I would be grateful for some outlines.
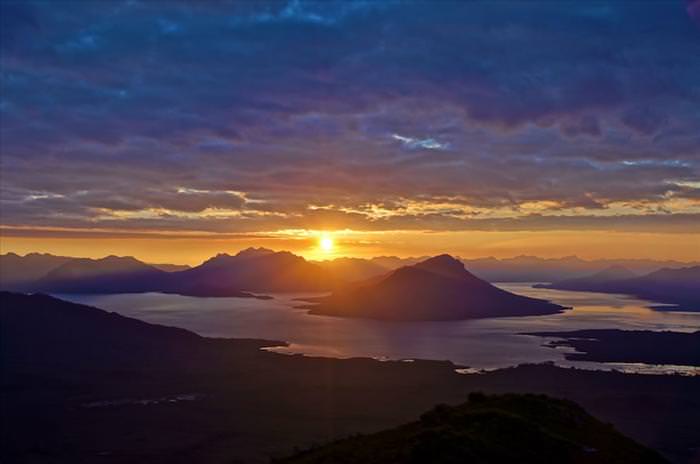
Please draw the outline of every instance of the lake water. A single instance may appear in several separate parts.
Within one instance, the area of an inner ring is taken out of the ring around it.
[[[686,366],[658,366],[639,364],[568,361],[563,358],[568,348],[553,349],[543,346],[547,339],[519,334],[523,332],[605,328],[687,331],[700,330],[700,313],[662,312],[646,308],[652,303],[636,299],[629,296],[532,288],[528,283],[504,283],[497,286],[515,293],[545,299],[574,308],[558,315],[431,322],[389,322],[310,315],[304,310],[295,308],[299,294],[276,294],[274,300],[261,300],[246,298],[204,298],[155,293],[107,295],[57,295],[64,299],[90,305],[149,322],[185,328],[204,336],[240,338],[260,338],[287,341],[290,346],[272,348],[276,352],[335,357],[371,357],[379,359],[421,359],[448,360],[472,370],[492,369],[526,363],[553,361],[558,365],[598,369],[616,369],[630,372],[659,373],[675,372],[690,375],[700,375],[700,369]]]

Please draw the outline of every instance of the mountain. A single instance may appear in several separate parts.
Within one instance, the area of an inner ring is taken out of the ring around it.
[[[59,293],[134,293],[151,291],[163,288],[171,274],[130,257],[109,256],[101,259],[78,258],[72,259],[52,270],[43,277],[35,282],[32,287],[44,292]]]
[[[415,257],[402,258],[394,256],[381,256],[377,257],[374,257],[369,260],[370,262],[378,265],[390,270],[396,269],[400,267],[412,265],[429,258],[429,256]]]
[[[171,267],[167,265],[149,265],[131,257],[110,256],[99,259],[54,257],[50,255],[28,255],[24,257],[12,254],[2,255],[2,288],[27,292],[68,293],[127,293],[156,292],[175,293],[196,296],[258,297],[248,292],[318,291],[331,289],[339,279],[321,267],[289,252],[277,252],[262,248],[249,248],[234,255],[220,254],[195,267],[178,270],[164,270],[158,267]]]
[[[64,287],[80,293],[107,286],[108,282],[98,282],[89,280],[97,279],[99,275],[104,275],[105,279],[117,279],[122,281],[126,280],[126,274],[134,273],[134,279],[145,277],[149,277],[148,281],[131,284],[127,286],[123,284],[117,285],[110,293],[123,288],[130,291],[138,291],[138,287],[151,289],[156,283],[151,281],[156,274],[154,270],[173,272],[188,269],[187,265],[153,264],[146,264],[133,258],[109,256],[101,259],[94,259],[57,256],[46,254],[32,253],[22,256],[12,253],[0,255],[0,289],[23,291],[53,291],[54,287],[58,290]]]
[[[172,274],[171,289],[180,293],[218,296],[225,295],[229,292],[298,292],[330,290],[336,283],[336,279],[320,266],[307,261],[303,258],[286,251],[277,252],[262,248],[248,248],[233,256],[226,254],[220,254],[193,268]]]
[[[186,270],[191,268],[191,266],[182,264],[178,264],[156,263],[146,263],[151,266],[164,271],[169,272],[174,272]]]
[[[662,269],[640,277],[615,282],[607,291],[611,291],[633,294],[641,298],[678,305],[679,309],[691,311],[700,311],[700,265],[677,269]]]
[[[688,311],[700,311],[700,266],[694,266],[676,269],[661,269],[639,277],[615,279],[595,279],[593,275],[588,278],[575,281],[564,281],[542,286],[546,288],[569,290],[573,289],[577,290],[610,293],[619,293],[635,295],[640,298],[676,305],[680,309]]]
[[[48,254],[32,253],[22,256],[12,253],[0,255],[0,288],[5,289],[9,289],[26,285],[39,279],[52,270],[75,258],[60,256],[56,256]]]
[[[449,464],[461,462],[539,464],[544,462],[585,464],[590,463],[662,463],[666,461],[654,451],[638,444],[621,434],[609,425],[593,417],[575,403],[551,398],[543,395],[486,395],[472,392],[468,402],[457,406],[440,405],[422,415],[419,420],[388,430],[349,438],[301,452],[292,457],[277,462],[281,464],[405,464],[420,463]]]
[[[551,282],[583,277],[611,268],[622,267],[628,269],[637,276],[663,268],[674,268],[687,267],[689,263],[643,259],[614,259],[586,260],[573,256],[558,258],[544,258],[532,256],[518,256],[511,258],[503,258],[499,259],[491,257],[471,259],[459,258],[474,275],[490,282]],[[378,275],[381,269],[388,271],[415,264],[428,258],[401,258],[393,256],[383,256],[369,259],[355,258],[340,258],[317,263],[332,270],[337,268],[339,277],[349,281],[365,279]]]
[[[664,267],[675,268],[688,266],[688,263],[642,259],[616,259],[586,260],[573,256],[558,258],[543,258],[532,256],[516,256],[518,257],[500,259],[494,258],[462,259],[466,266],[477,276],[491,282],[551,282],[577,278],[600,272],[611,267],[623,267],[638,275],[649,273]]]
[[[316,304],[309,307],[311,313],[337,316],[392,320],[453,320],[490,317],[523,316],[560,313],[564,308],[546,301],[512,294],[496,287],[468,272],[460,261],[448,255],[440,255],[412,265],[400,268],[381,278],[376,278],[366,283],[347,286],[335,291],[332,295],[314,300]]]
[[[0,353],[0,364],[5,372],[27,372],[37,376],[43,373],[66,373],[63,369],[76,370],[117,370],[121,368],[160,368],[182,369],[189,365],[195,368],[198,363],[221,357],[229,347],[252,348],[279,344],[283,342],[239,340],[221,341],[205,338],[183,329],[151,324],[96,308],[64,301],[44,294],[25,295],[0,291],[0,332],[2,336],[2,349]]]
[[[384,266],[373,260],[357,258],[349,258],[345,257],[324,261],[315,261],[314,263],[322,268],[327,272],[331,274],[339,281],[350,282],[362,280],[384,274],[394,268]]]
[[[562,280],[552,284],[537,284],[533,286],[536,288],[552,288],[566,290],[581,290],[585,291],[590,288],[605,285],[611,282],[637,277],[637,275],[628,269],[621,266],[613,266],[596,273],[582,277]]]

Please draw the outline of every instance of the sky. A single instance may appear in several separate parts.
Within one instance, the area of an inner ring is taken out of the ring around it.
[[[313,258],[391,254],[403,256],[448,252],[467,257],[533,254],[541,256],[636,257],[700,260],[700,1],[436,1],[99,1],[0,1],[0,247],[4,253],[37,251],[86,256],[130,254],[152,261],[195,263],[214,253],[254,246],[288,249]],[[336,246],[325,252],[317,247],[320,236],[332,237]]]

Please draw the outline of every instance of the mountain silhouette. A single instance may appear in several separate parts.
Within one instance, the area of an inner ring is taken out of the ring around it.
[[[52,270],[75,258],[60,256],[56,256],[48,254],[32,253],[22,256],[12,253],[0,255],[0,289],[10,289],[25,286],[36,281],[44,276]]]
[[[316,299],[314,305],[309,307],[311,313],[337,316],[392,320],[452,320],[476,318],[553,314],[563,311],[563,307],[546,301],[513,294],[496,287],[470,273],[459,260],[445,254],[425,260],[414,265],[400,268],[381,278],[372,279],[366,283],[347,286],[336,291],[328,297]]]
[[[132,257],[125,257],[109,256],[101,259],[91,259],[85,258],[73,259],[52,270],[36,282],[33,286],[40,291],[54,293],[134,293],[151,291],[163,288],[169,278],[170,273],[146,264]]]
[[[633,464],[666,462],[660,455],[624,436],[609,425],[597,420],[575,403],[551,398],[543,395],[487,395],[472,392],[468,402],[457,406],[440,405],[422,415],[419,420],[391,429],[344,439],[299,453],[287,459],[275,461],[279,464],[417,464],[421,463],[450,464],[459,462],[540,464],[544,462],[559,463],[626,463]]]
[[[566,279],[556,282],[556,284],[538,284],[533,286],[536,288],[553,288],[567,290],[585,290],[594,286],[605,285],[611,282],[637,277],[637,275],[628,269],[621,266],[612,266],[599,272],[578,278]]]
[[[297,292],[330,290],[334,285],[336,280],[320,266],[309,262],[301,257],[285,251],[277,252],[262,248],[248,248],[235,255],[220,254],[193,268],[172,274],[171,289],[180,293],[218,296],[225,295],[229,292]]]
[[[634,295],[640,298],[676,305],[678,309],[689,311],[700,311],[700,266],[694,266],[676,269],[661,269],[642,276],[627,278],[598,278],[594,275],[587,278],[557,282],[550,284],[540,284],[538,287],[567,290],[576,290],[609,293],[620,293]]]
[[[636,275],[643,275],[664,268],[679,268],[697,264],[669,260],[635,259],[609,259],[587,260],[574,256],[558,258],[544,258],[533,256],[517,256],[510,258],[496,258],[492,257],[468,259],[459,258],[474,275],[490,282],[551,282],[584,277],[612,268],[622,267],[628,269]],[[317,263],[330,271],[336,271],[341,279],[349,281],[367,279],[388,271],[415,264],[428,258],[424,257],[401,258],[393,256],[381,256],[368,259],[360,258],[338,258]]]
[[[263,248],[248,248],[234,255],[220,254],[195,267],[169,272],[131,257],[110,256],[99,259],[53,257],[49,255],[22,257],[13,254],[3,255],[3,289],[30,292],[63,293],[128,293],[157,292],[174,293],[193,296],[260,297],[249,292],[301,292],[330,290],[342,279],[317,264],[309,262],[301,257],[285,251],[278,252]],[[15,269],[21,269],[21,264],[32,271],[21,272],[21,279],[10,279],[6,285],[4,275],[15,276]]]
[[[184,329],[152,324],[92,307],[69,302],[43,294],[26,295],[0,291],[0,315],[2,342],[0,353],[0,362],[5,372],[62,373],[67,369],[94,370],[112,370],[124,367],[182,369],[189,365],[194,367],[205,362],[210,364],[232,349],[246,349],[284,343],[278,342],[239,340],[222,341],[203,337]]]

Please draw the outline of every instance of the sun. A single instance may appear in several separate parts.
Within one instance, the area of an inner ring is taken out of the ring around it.
[[[332,238],[328,236],[321,236],[319,239],[319,246],[322,251],[328,253],[332,251],[334,247],[334,242]]]

